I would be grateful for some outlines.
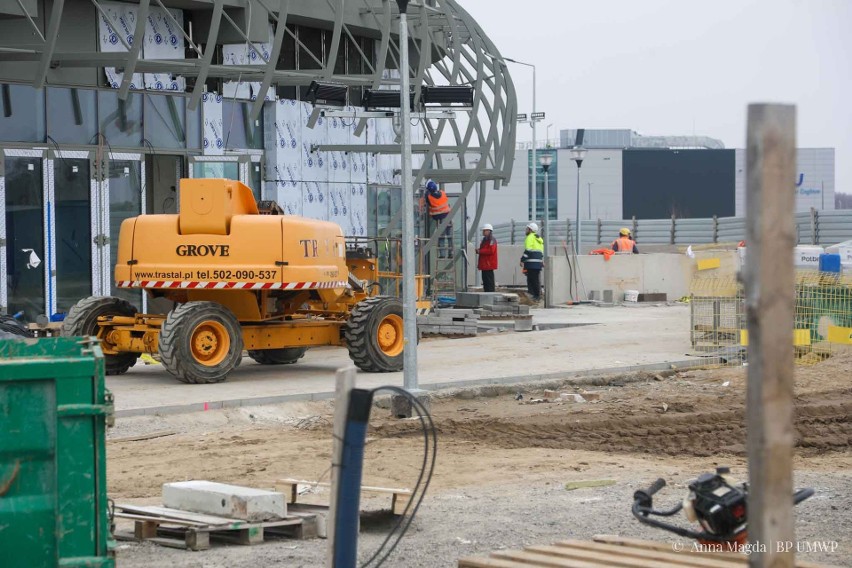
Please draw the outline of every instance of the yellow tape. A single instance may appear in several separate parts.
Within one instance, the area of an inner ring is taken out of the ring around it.
[[[828,328],[828,341],[831,343],[843,344],[848,345],[852,345],[852,328],[829,325]]]
[[[793,331],[793,344],[796,346],[807,346],[811,345],[811,339],[810,330],[806,329],[797,329]],[[740,342],[741,346],[748,346],[749,339],[748,330],[740,330]]]
[[[718,268],[721,266],[721,258],[709,258],[707,259],[703,259],[697,260],[697,269],[700,271]]]

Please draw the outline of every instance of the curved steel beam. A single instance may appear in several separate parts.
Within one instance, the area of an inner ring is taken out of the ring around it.
[[[118,93],[119,100],[126,100],[144,40],[144,34],[149,5],[149,0],[140,0],[137,13],[132,47],[128,54],[127,62],[124,69],[122,80]],[[144,90],[144,81],[142,87]]]
[[[286,28],[286,21],[289,10],[290,0],[279,0],[279,11],[277,16],[272,49],[269,62],[265,67],[263,79],[255,101],[251,110],[251,117],[253,120],[257,119],[262,109],[268,91],[271,85],[272,80],[281,51]],[[270,11],[270,16],[275,17]]]
[[[33,86],[37,89],[41,89],[45,83],[47,74],[58,36],[64,4],[64,0],[54,0],[47,31],[48,35],[45,41],[45,47],[43,52],[37,69]],[[27,17],[32,21],[27,12]]]
[[[335,18],[331,44],[329,47],[329,52],[322,76],[325,80],[334,74],[334,70],[339,52],[339,47],[342,31],[342,27],[344,11],[344,0],[337,0],[337,6],[333,10],[335,14]]]
[[[214,53],[223,11],[223,4],[224,0],[214,0],[214,4],[211,22],[208,36],[204,51],[204,55],[198,76],[187,106],[189,110],[194,111],[197,107],[202,95]]]

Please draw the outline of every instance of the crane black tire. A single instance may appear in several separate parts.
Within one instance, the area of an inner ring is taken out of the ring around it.
[[[294,347],[290,348],[284,348],[260,350],[249,350],[248,355],[256,362],[263,365],[271,365],[294,364],[305,355],[307,348],[301,347]]]
[[[181,382],[195,384],[217,383],[225,380],[227,376],[237,365],[242,356],[243,346],[242,330],[236,316],[227,308],[218,303],[197,301],[181,304],[167,314],[159,335],[159,351],[162,363],[166,370]]]
[[[32,338],[33,334],[20,322],[11,316],[4,315],[0,315],[0,331],[2,331],[15,336],[22,337]]]
[[[376,296],[366,299],[356,304],[344,329],[344,336],[350,357],[358,368],[367,372],[395,372],[403,369],[403,341],[401,324],[403,312],[401,300],[392,297]],[[394,336],[389,339],[390,346],[383,349],[379,335],[381,331],[380,326],[390,325]]]
[[[123,299],[115,297],[88,297],[77,302],[68,312],[62,324],[61,333],[62,337],[91,336],[96,336],[99,331],[97,321],[99,316],[124,316],[131,317],[136,315],[139,311],[131,303]],[[139,354],[130,352],[113,355],[105,354],[105,375],[120,375],[125,373],[136,364]]]

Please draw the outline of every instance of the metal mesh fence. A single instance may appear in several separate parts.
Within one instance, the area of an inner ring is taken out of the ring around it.
[[[605,245],[611,243],[617,235],[620,228],[625,227],[631,230],[638,243],[643,244],[693,245],[716,243],[735,243],[746,238],[746,219],[742,217],[715,218],[691,219],[674,218],[664,219],[627,219],[619,220],[585,219],[581,221],[580,237],[584,245]],[[795,214],[796,224],[797,244],[808,245],[832,245],[852,238],[852,210],[822,211],[814,210]],[[522,243],[527,220],[515,220],[508,223],[495,224],[494,234],[500,243]],[[552,238],[561,240],[576,232],[576,223],[571,220],[551,220],[549,231]],[[542,221],[538,221],[538,226],[543,227]]]
[[[841,350],[852,350],[852,275],[802,270],[796,274],[795,311],[792,339],[797,365],[814,364]],[[748,338],[744,289],[736,277],[717,278],[699,276],[692,281],[690,298],[690,339],[693,350],[724,365],[740,365],[747,361]]]

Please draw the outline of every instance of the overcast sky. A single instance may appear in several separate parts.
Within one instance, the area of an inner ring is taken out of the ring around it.
[[[722,140],[727,148],[745,147],[746,107],[749,102],[796,103],[798,147],[835,147],[836,191],[852,192],[852,0],[458,0],[480,24],[504,56],[537,65],[537,110],[546,112],[547,119],[539,125],[538,139],[543,140],[547,123],[553,139],[562,128],[629,128],[645,135],[705,135]],[[518,93],[520,114],[532,110],[532,71],[514,64],[510,68]],[[520,125],[517,141],[531,141],[530,126]]]

